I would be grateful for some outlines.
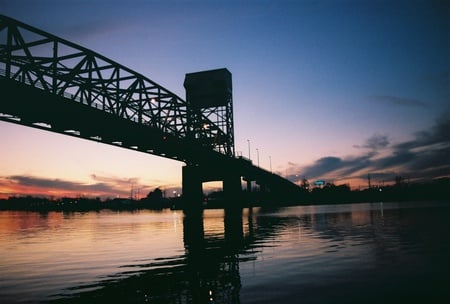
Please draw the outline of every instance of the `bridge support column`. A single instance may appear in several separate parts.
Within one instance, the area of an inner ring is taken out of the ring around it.
[[[251,180],[247,180],[246,182],[247,190],[248,193],[252,192]]]
[[[227,199],[232,199],[230,200],[236,199],[241,197],[242,190],[241,181],[241,177],[238,175],[228,175],[223,178],[223,192]]]
[[[191,207],[200,206],[202,202],[203,197],[202,182],[202,175],[201,170],[199,166],[193,166],[187,165],[182,167],[182,185],[183,201],[187,204],[186,207]]]

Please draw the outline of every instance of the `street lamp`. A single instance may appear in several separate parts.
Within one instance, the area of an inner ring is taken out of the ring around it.
[[[270,171],[272,174],[272,169],[271,156],[269,156],[270,166]]]
[[[257,162],[259,168],[259,150],[260,149],[256,148],[257,154]]]

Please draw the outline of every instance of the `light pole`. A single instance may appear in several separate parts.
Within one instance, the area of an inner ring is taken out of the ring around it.
[[[272,174],[272,169],[271,156],[269,156],[270,166],[270,171]]]
[[[249,160],[251,160],[250,147],[250,141],[251,140],[247,139],[248,144],[248,148]]]
[[[257,154],[257,164],[259,168],[259,150],[260,149],[256,148]]]

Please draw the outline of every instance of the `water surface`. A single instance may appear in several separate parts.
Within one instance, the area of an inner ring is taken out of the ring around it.
[[[78,213],[51,212],[47,213],[8,211],[0,211],[0,303],[96,303],[105,301],[141,303],[393,303],[406,302],[441,303],[450,299],[446,283],[450,268],[450,202],[403,202],[399,203],[372,203],[291,207],[275,209],[259,208],[239,210],[206,210],[201,213],[186,214],[174,210],[122,212],[107,211]]]

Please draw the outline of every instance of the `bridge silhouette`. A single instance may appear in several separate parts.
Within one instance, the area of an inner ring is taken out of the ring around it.
[[[259,185],[261,190],[271,196],[295,199],[300,193],[300,188],[289,180],[254,165],[249,159],[235,156],[234,143],[232,86],[232,74],[226,68],[185,74],[186,101],[180,97],[146,77],[91,50],[6,16],[0,15],[0,120],[104,143],[176,160],[183,162],[182,183],[183,199],[194,202],[200,202],[203,195],[202,182],[223,181],[223,193],[229,198],[239,198],[242,193],[242,180],[247,181],[247,190],[251,190],[251,181]]]

